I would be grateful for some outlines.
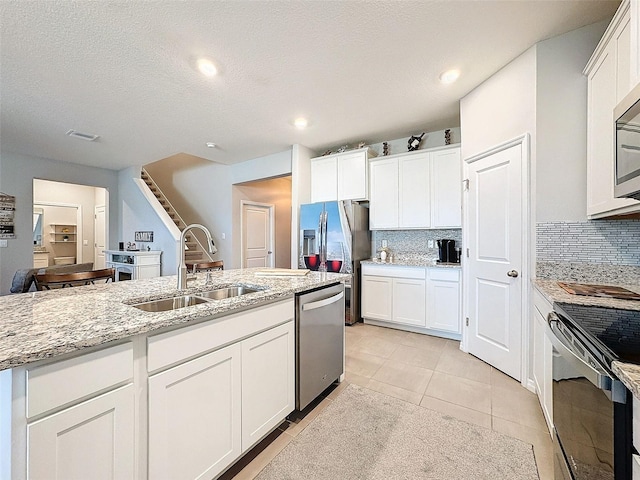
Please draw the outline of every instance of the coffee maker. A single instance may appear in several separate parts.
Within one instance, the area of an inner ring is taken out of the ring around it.
[[[455,247],[455,240],[449,239],[443,239],[437,240],[438,250],[439,254],[438,263],[459,263],[460,261],[458,254]]]

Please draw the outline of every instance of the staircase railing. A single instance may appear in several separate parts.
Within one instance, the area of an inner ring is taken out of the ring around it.
[[[169,229],[177,243],[179,243],[181,231],[169,214],[162,205],[145,181],[141,179],[136,179],[139,186],[143,187],[145,195],[149,200],[155,210]],[[171,211],[179,221],[183,228],[188,225],[173,206],[167,197],[143,166],[142,171],[150,181],[155,189],[157,190],[162,198],[168,205]],[[193,239],[205,256],[211,261],[214,261],[209,252],[209,248],[204,246],[193,232],[191,232]],[[189,250],[188,246],[184,245],[184,249]],[[179,249],[181,245],[177,245]]]

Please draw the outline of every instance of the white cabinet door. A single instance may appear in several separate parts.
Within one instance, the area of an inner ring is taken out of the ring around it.
[[[367,152],[363,150],[358,152],[341,155],[337,157],[337,200],[364,200],[368,199],[368,175]]]
[[[316,158],[311,161],[311,202],[335,201],[338,197],[337,156],[323,158]]]
[[[135,459],[134,436],[134,385],[127,385],[39,420],[27,426],[28,446],[28,479],[57,479],[61,480],[76,479],[133,479]]]
[[[398,158],[398,169],[399,179],[398,184],[399,206],[399,220],[398,224],[399,228],[428,228],[431,222],[430,179],[430,168],[429,153],[425,153]]]
[[[427,302],[428,302],[426,323],[427,327],[443,331],[457,333],[461,333],[460,298],[460,282],[458,270],[452,270],[439,271],[435,269],[429,269],[429,278],[427,282]]]
[[[392,319],[392,289],[393,282],[391,278],[363,275],[362,280],[362,317],[370,319],[380,320],[384,320],[388,321]]]
[[[425,310],[426,306],[425,297],[425,280],[413,279],[393,278],[392,309],[393,313],[391,321],[398,323],[425,327]]]
[[[431,206],[432,218],[431,224],[432,228],[460,228],[462,223],[461,213],[462,207],[461,164],[460,151],[459,147],[446,150],[431,152],[431,188],[432,202]]]
[[[552,310],[552,306],[547,302],[537,290],[534,290],[533,301],[534,301],[533,314],[533,336],[532,343],[533,357],[532,374],[541,406],[550,431],[552,431],[552,391],[553,375],[552,371],[553,349],[551,342],[546,334],[547,326],[546,318]]]
[[[386,159],[384,160],[379,160],[370,163],[370,229],[385,229],[398,227],[398,163],[397,159]]]
[[[149,479],[180,478],[185,479],[212,478],[221,472],[241,454],[241,344],[237,343],[205,355],[153,376],[149,377]]]
[[[640,202],[632,199],[618,199],[614,197],[614,160],[615,156],[613,110],[617,104],[630,90],[630,46],[629,21],[628,13],[626,18],[621,19],[609,41],[590,66],[587,73],[588,96],[587,109],[587,213],[590,218],[603,218],[618,214],[632,213],[640,209]]]
[[[285,417],[295,409],[295,364],[294,322],[292,321],[242,341],[242,452],[246,451],[261,439],[267,433],[282,422]]]

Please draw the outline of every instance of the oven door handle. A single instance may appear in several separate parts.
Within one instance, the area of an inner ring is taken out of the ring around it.
[[[550,312],[547,319],[551,334],[548,336],[553,346],[561,355],[573,368],[594,385],[607,393],[607,396],[611,398],[612,383],[612,379],[609,375],[598,370],[591,365],[587,363],[574,352],[571,346],[566,344],[562,338],[562,334],[555,328],[555,324],[561,322],[555,312]]]

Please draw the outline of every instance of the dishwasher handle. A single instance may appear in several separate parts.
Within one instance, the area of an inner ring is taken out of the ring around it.
[[[302,305],[302,311],[307,311],[323,307],[329,305],[338,301],[344,297],[344,292],[342,291],[337,294],[332,296],[315,302],[307,303]]]

